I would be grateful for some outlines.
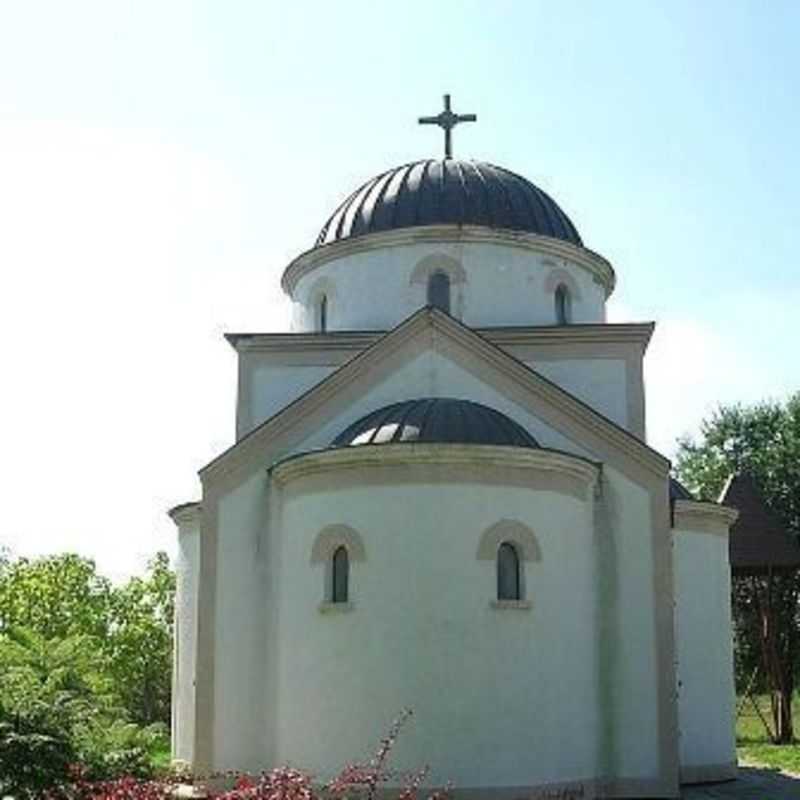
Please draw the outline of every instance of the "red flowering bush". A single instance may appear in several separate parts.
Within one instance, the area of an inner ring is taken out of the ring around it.
[[[216,796],[218,800],[316,800],[317,796],[314,791],[310,777],[298,770],[285,767],[263,773],[257,780],[245,775],[239,777],[233,789]]]
[[[79,765],[71,765],[70,770],[72,779],[70,783],[44,793],[43,800],[168,800],[173,800],[176,783],[172,780],[145,780],[129,777],[105,781],[91,781],[87,779],[85,769]]]
[[[203,790],[197,795],[212,800],[354,800],[358,798],[374,800],[379,787],[394,783],[400,785],[396,800],[416,800],[420,787],[428,773],[428,766],[408,775],[388,770],[387,761],[401,729],[413,712],[406,710],[393,723],[386,737],[382,739],[373,758],[366,764],[347,764],[336,777],[323,787],[314,787],[311,776],[294,768],[282,767],[254,776],[238,773],[228,773],[209,776],[216,779],[234,779],[233,788],[221,791]],[[187,785],[195,781],[199,791],[204,782],[198,778],[188,778],[184,775],[158,780],[140,780],[130,777],[109,781],[93,782],[86,779],[86,772],[78,767],[73,767],[71,782],[43,795],[44,800],[174,800],[181,787],[192,788]],[[429,796],[427,800],[443,800],[449,795],[449,787]]]

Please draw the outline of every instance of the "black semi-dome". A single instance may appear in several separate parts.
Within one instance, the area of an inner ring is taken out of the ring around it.
[[[334,439],[330,447],[345,447],[365,444],[410,443],[451,443],[510,446],[536,448],[539,444],[524,428],[503,414],[487,406],[466,400],[450,398],[422,398],[399,402],[373,411],[352,424]]]
[[[558,239],[582,246],[581,238],[571,221],[550,196],[526,179],[506,169],[484,162],[449,159],[439,160],[427,159],[400,166],[383,173],[363,184],[340,205],[324,225],[316,241],[318,246],[361,235],[409,227],[443,224],[472,225],[534,233]]]

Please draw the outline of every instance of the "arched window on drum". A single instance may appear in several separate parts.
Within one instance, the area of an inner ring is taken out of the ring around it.
[[[427,297],[428,305],[439,309],[449,314],[451,307],[451,286],[450,277],[444,272],[440,271],[436,271],[428,278]]]
[[[569,289],[562,283],[557,286],[554,295],[556,323],[560,325],[568,325],[571,321],[571,299]]]
[[[317,308],[317,328],[319,332],[323,333],[327,332],[328,324],[328,299],[326,294],[322,294],[318,301]]]

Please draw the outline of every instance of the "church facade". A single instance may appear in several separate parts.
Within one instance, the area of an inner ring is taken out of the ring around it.
[[[643,363],[653,324],[607,324],[604,306],[616,283],[612,265],[588,248],[555,201],[520,175],[490,164],[445,158],[391,168],[354,191],[325,223],[314,247],[287,266],[281,282],[293,308],[292,332],[232,334],[227,337],[238,356],[237,442],[201,471],[202,499],[170,511],[179,531],[172,754],[200,771],[297,765],[324,780],[367,752],[404,708],[415,712],[393,755],[398,770],[430,765],[433,786],[452,781],[458,797],[515,797],[577,785],[586,797],[677,797],[680,783],[732,778],[736,770],[728,544],[734,510],[694,500],[669,479],[670,462],[646,444]]]

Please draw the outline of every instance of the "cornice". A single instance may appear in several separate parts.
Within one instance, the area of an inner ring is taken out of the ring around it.
[[[291,297],[299,280],[318,267],[335,259],[380,249],[424,243],[448,243],[461,244],[486,243],[515,247],[557,258],[564,258],[584,268],[605,291],[607,298],[613,292],[616,280],[613,268],[609,262],[594,251],[557,239],[525,232],[476,226],[442,225],[431,225],[399,229],[353,237],[308,250],[296,258],[286,267],[281,280],[281,285],[285,293]]]
[[[364,332],[342,332],[314,333],[310,332],[288,333],[227,333],[224,337],[237,352],[283,352],[340,350],[344,349],[361,350],[373,344],[384,335],[386,331],[366,331]]]
[[[476,328],[476,333],[498,346],[565,344],[580,344],[584,343],[601,344],[613,344],[630,343],[641,344],[645,349],[650,342],[655,326],[653,322],[641,323],[593,323],[544,326],[503,327]]]
[[[739,516],[739,511],[731,507],[714,503],[683,500],[675,500],[673,508],[674,521],[673,528],[712,533],[723,535],[728,535],[730,528]]]
[[[631,343],[641,345],[644,351],[648,345],[655,327],[653,322],[639,323],[615,323],[575,324],[556,326],[495,326],[475,329],[476,333],[499,347],[526,345],[618,344]],[[318,352],[347,350],[360,351],[372,345],[385,335],[384,331],[348,331],[321,333],[225,333],[225,338],[237,352],[268,352],[273,353]]]
[[[396,444],[361,445],[313,452],[292,456],[270,467],[268,471],[277,485],[282,487],[295,480],[334,470],[338,472],[357,469],[373,470],[381,467],[445,465],[449,467],[460,466],[478,466],[482,468],[523,469],[562,475],[579,481],[587,486],[593,485],[599,476],[600,466],[585,459],[559,451],[506,446],[442,443],[400,443]]]
[[[167,512],[169,516],[179,529],[184,526],[199,523],[202,513],[202,505],[198,500],[177,505]]]

